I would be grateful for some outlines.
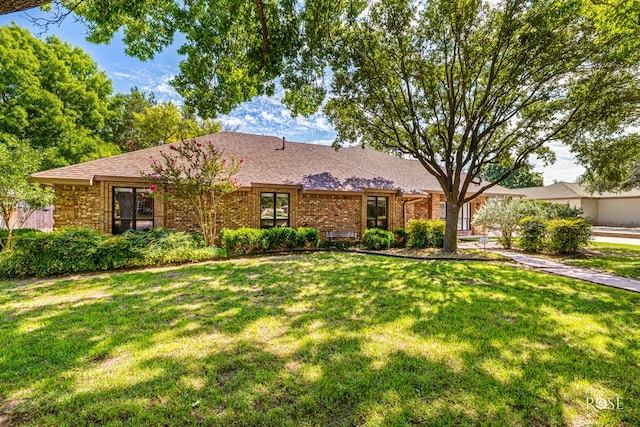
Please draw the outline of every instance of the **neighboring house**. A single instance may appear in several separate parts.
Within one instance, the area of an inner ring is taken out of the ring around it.
[[[327,231],[356,232],[361,236],[365,229],[375,227],[392,230],[403,226],[413,218],[444,219],[445,199],[438,182],[415,160],[397,158],[371,149],[358,147],[335,149],[329,146],[289,142],[275,137],[223,132],[196,139],[202,142],[211,142],[244,160],[237,177],[241,188],[228,196],[219,221],[220,227],[237,228],[242,227],[307,226],[319,229],[323,237]],[[55,187],[54,227],[85,226],[111,233],[116,233],[129,229],[160,227],[177,230],[196,231],[186,204],[178,200],[163,201],[152,197],[142,173],[151,173],[150,164],[170,148],[166,145],[32,174],[32,180]],[[459,225],[462,234],[470,234],[470,219],[481,202],[488,197],[512,194],[511,190],[496,186],[488,194],[465,205],[460,214]]]
[[[582,209],[584,218],[592,218],[596,225],[640,227],[640,190],[616,193],[591,193],[577,183],[558,182],[548,186],[523,188],[517,190],[528,198],[548,201],[563,204]]]

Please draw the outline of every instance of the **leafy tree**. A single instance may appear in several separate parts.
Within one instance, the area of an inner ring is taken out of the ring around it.
[[[136,137],[133,149],[146,148],[167,143],[213,133],[218,132],[220,128],[218,122],[208,121],[202,121],[198,123],[197,119],[193,116],[189,118],[184,116],[179,107],[171,101],[167,101],[151,107],[145,107],[143,112],[133,112],[133,126],[136,131]]]
[[[97,158],[119,152],[115,144],[106,144],[97,134],[103,128],[108,105],[108,98],[111,93],[111,83],[103,72],[98,71],[97,66],[88,55],[78,48],[74,48],[55,37],[50,37],[43,41],[35,38],[29,32],[14,25],[0,27],[0,133],[25,141],[44,154],[40,167],[49,168]]]
[[[540,186],[544,185],[542,173],[538,172],[535,172],[533,167],[530,163],[526,163],[521,167],[511,172],[506,179],[503,179],[499,184],[508,188],[520,188]],[[489,164],[482,168],[481,175],[482,179],[492,182],[497,180],[504,175],[509,173],[512,166],[495,164]]]
[[[156,105],[155,97],[153,93],[147,94],[134,87],[128,94],[120,93],[116,94],[109,99],[109,112],[105,128],[102,133],[102,138],[106,141],[110,141],[116,143],[122,151],[132,151],[137,143],[139,130],[136,127],[134,121],[134,113],[143,114],[147,107],[152,107]]]
[[[162,161],[154,161],[151,168],[153,172],[145,176],[150,181],[150,189],[157,196],[166,199],[180,198],[191,206],[194,219],[200,227],[207,246],[213,245],[217,237],[217,218],[220,208],[224,205],[223,197],[237,189],[237,182],[233,176],[238,173],[242,161],[231,155],[225,154],[223,150],[218,150],[211,142],[201,143],[194,140],[187,140],[169,146],[170,152],[162,152]]]
[[[513,172],[526,164],[530,156],[551,160],[548,143],[570,139],[581,127],[602,123],[620,102],[629,107],[632,96],[638,93],[638,80],[633,63],[624,63],[605,53],[618,47],[615,37],[607,40],[600,37],[597,22],[582,10],[579,0],[529,2],[515,0],[497,3],[468,0],[437,0],[425,2],[392,0],[375,4],[355,23],[346,27],[336,46],[333,91],[325,110],[338,131],[339,142],[357,141],[381,149],[397,151],[418,159],[428,172],[437,178],[447,199],[447,227],[443,251],[456,251],[456,223],[460,207],[509,177]],[[474,188],[472,183],[488,163],[511,165],[503,174]],[[581,134],[582,139],[590,139],[590,134]],[[607,104],[601,101],[605,93]]]
[[[460,207],[502,181],[527,162],[530,156],[551,160],[548,143],[561,140],[576,149],[595,145],[621,133],[638,115],[638,9],[634,0],[487,1],[483,0],[408,0],[329,2],[325,0],[294,1],[193,0],[189,2],[134,0],[115,8],[112,2],[61,0],[89,23],[90,41],[107,42],[122,28],[128,53],[145,59],[172,43],[176,33],[183,33],[186,42],[178,51],[186,57],[173,83],[188,105],[209,118],[259,94],[270,94],[278,77],[287,91],[284,100],[294,113],[313,113],[323,102],[328,90],[324,82],[331,81],[331,96],[324,109],[338,130],[338,143],[367,143],[378,149],[415,157],[439,182],[447,198],[448,222],[443,251],[456,251],[456,221]],[[494,182],[471,186],[486,164],[508,164],[512,167]],[[334,71],[330,80],[323,74],[329,66]]]
[[[53,195],[49,188],[43,187],[36,183],[29,183],[29,174],[37,171],[39,164],[39,154],[25,143],[12,138],[0,138],[0,188],[0,213],[8,233],[5,241],[0,240],[0,249],[7,250],[11,248],[13,229],[20,228],[32,213],[52,203]],[[22,208],[24,213],[21,222],[15,223],[13,216],[17,208]]]

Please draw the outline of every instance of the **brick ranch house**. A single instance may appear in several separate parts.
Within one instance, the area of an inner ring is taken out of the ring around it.
[[[228,228],[286,226],[294,227],[307,226],[319,229],[323,237],[328,232],[356,232],[361,237],[366,228],[378,227],[391,230],[405,226],[411,218],[443,219],[446,212],[445,197],[436,179],[425,171],[418,161],[394,157],[369,148],[353,147],[336,150],[329,146],[290,142],[275,137],[226,132],[196,138],[198,142],[210,142],[244,160],[237,177],[240,189],[229,195],[220,216],[219,226]],[[192,222],[187,205],[177,200],[154,199],[142,174],[149,173],[152,160],[161,160],[160,153],[170,149],[165,145],[36,173],[31,176],[34,181],[53,186],[55,194],[54,228],[69,226],[84,226],[110,233],[117,233],[129,229],[143,229],[158,227],[186,231],[197,231],[197,226]],[[487,194],[464,206],[458,222],[460,234],[471,234],[470,219],[480,204],[489,197],[511,195],[511,190],[496,186]]]

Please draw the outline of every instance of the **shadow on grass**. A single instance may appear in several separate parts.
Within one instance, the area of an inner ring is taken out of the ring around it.
[[[481,263],[423,262],[349,254],[319,254],[209,264],[159,272],[120,273],[104,278],[42,282],[37,285],[0,284],[0,424],[88,424],[355,425],[556,425],[591,424],[633,425],[640,416],[639,328],[640,296],[615,290],[504,266]],[[599,410],[588,406],[587,399],[622,397],[624,410]]]

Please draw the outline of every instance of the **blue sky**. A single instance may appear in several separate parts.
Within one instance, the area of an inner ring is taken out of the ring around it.
[[[97,45],[89,43],[85,40],[86,31],[83,24],[76,22],[70,17],[57,26],[51,26],[45,35],[42,29],[33,25],[29,17],[45,17],[45,14],[36,9],[25,12],[0,15],[0,25],[8,25],[13,21],[18,25],[31,31],[35,36],[43,38],[48,35],[53,34],[75,46],[80,47],[88,53],[113,82],[114,92],[129,92],[134,85],[144,92],[154,92],[158,100],[172,100],[180,102],[180,97],[168,82],[179,70],[180,57],[177,53],[177,47],[170,47],[156,56],[152,61],[143,62],[124,54],[124,46],[119,38],[115,39],[108,45]],[[261,96],[239,106],[230,114],[219,118],[225,126],[241,132],[279,136],[283,136],[292,141],[330,144],[335,139],[335,131],[323,114],[316,114],[310,117],[292,117],[280,101],[283,94],[280,90],[272,97]],[[582,172],[582,168],[575,165],[573,156],[565,146],[555,146],[551,148],[556,152],[557,160],[555,164],[547,167],[538,166],[536,169],[543,172],[546,185],[556,181],[574,181]]]

